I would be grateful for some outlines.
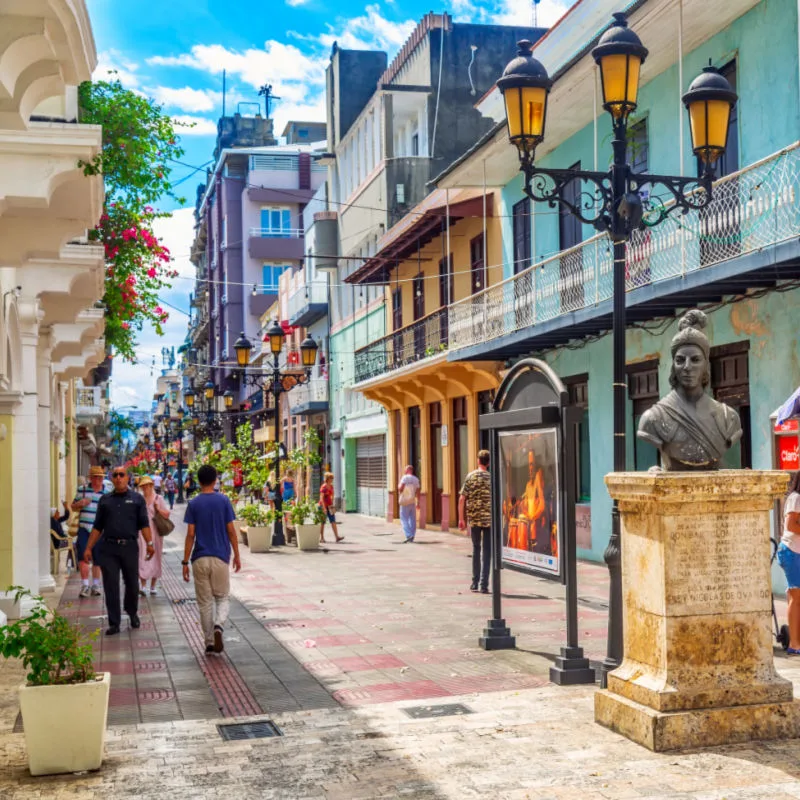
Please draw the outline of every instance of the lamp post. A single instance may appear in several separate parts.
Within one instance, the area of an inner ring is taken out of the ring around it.
[[[684,213],[705,208],[711,202],[715,163],[726,150],[730,113],[738,98],[726,79],[710,63],[694,81],[682,98],[688,112],[693,150],[703,168],[699,178],[633,172],[626,159],[628,119],[637,106],[640,71],[648,53],[637,35],[628,27],[625,13],[614,13],[611,26],[603,34],[591,53],[600,69],[604,108],[611,115],[613,130],[611,167],[607,172],[542,168],[535,164],[535,150],[544,139],[548,96],[552,83],[545,68],[532,54],[531,42],[520,41],[518,55],[507,66],[497,83],[505,101],[509,141],[518,149],[525,194],[533,201],[562,206],[582,222],[608,234],[613,242],[613,456],[615,472],[626,470],[625,426],[626,394],[625,328],[626,246],[634,231],[659,224],[677,211]],[[620,518],[617,501],[613,502],[610,539],[604,557],[609,570],[610,587],[607,656],[602,666],[601,685],[605,687],[608,672],[620,665],[623,656]],[[576,203],[569,192],[575,180],[592,185],[593,194],[584,192]],[[652,188],[659,186],[668,194],[669,204],[653,199]],[[648,200],[644,202],[640,193],[644,186],[650,187]]]
[[[267,373],[250,373],[246,371],[253,345],[243,332],[234,344],[238,366],[242,369],[242,380],[245,385],[254,385],[272,393],[274,399],[275,415],[274,429],[275,441],[275,475],[278,484],[276,488],[276,511],[282,511],[282,499],[280,483],[280,404],[279,399],[281,394],[309,380],[311,368],[316,364],[318,344],[309,334],[300,346],[302,365],[305,371],[299,375],[280,373],[279,357],[283,348],[285,333],[280,324],[275,319],[267,330],[263,341],[268,342],[273,358],[271,375]],[[276,528],[272,544],[285,545],[285,539],[282,526]]]

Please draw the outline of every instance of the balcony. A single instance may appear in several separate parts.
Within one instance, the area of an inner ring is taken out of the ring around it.
[[[328,409],[328,380],[321,377],[314,377],[307,383],[295,387],[289,394],[290,415],[302,416],[320,413],[326,413]]]
[[[755,287],[775,286],[776,281],[799,276],[800,236],[800,142],[715,183],[712,202],[705,209],[671,217],[661,225],[637,231],[626,248],[626,316],[630,323],[673,314],[677,308],[711,301]],[[449,360],[506,359],[542,347],[557,346],[577,337],[596,334],[609,329],[612,310],[613,246],[603,233],[540,262],[518,274],[449,306]]]
[[[94,422],[99,422],[103,419],[105,411],[105,402],[102,396],[102,387],[78,387],[75,391],[75,415],[78,422],[84,424]]]
[[[279,230],[253,227],[249,229],[248,248],[248,255],[253,258],[269,260],[300,260],[304,257],[303,229],[285,228]]]
[[[354,368],[356,384],[360,383],[440,355],[448,349],[448,308],[441,309],[356,351]]]
[[[312,281],[298,288],[289,296],[288,305],[288,317],[291,325],[307,327],[325,316],[328,310],[328,287],[326,281]]]

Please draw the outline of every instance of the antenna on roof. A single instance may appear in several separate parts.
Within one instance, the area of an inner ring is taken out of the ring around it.
[[[275,100],[279,100],[282,98],[275,96],[272,92],[273,88],[271,84],[266,84],[260,88],[258,94],[259,97],[263,96],[265,99],[265,115],[268,119],[270,116],[270,110],[271,102]]]
[[[538,5],[541,0],[532,0],[532,20],[534,28],[538,27]]]

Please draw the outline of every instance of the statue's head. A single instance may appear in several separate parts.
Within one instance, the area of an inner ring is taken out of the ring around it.
[[[707,317],[702,311],[695,309],[687,312],[679,322],[679,331],[673,338],[671,346],[672,362],[669,379],[670,386],[674,389],[680,386],[686,389],[694,389],[708,386],[710,382],[710,343],[703,331],[707,323]]]

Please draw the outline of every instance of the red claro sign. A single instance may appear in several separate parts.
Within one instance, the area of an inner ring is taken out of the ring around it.
[[[778,443],[778,468],[781,470],[797,470],[800,466],[800,444],[797,435],[784,435],[779,438]]]

